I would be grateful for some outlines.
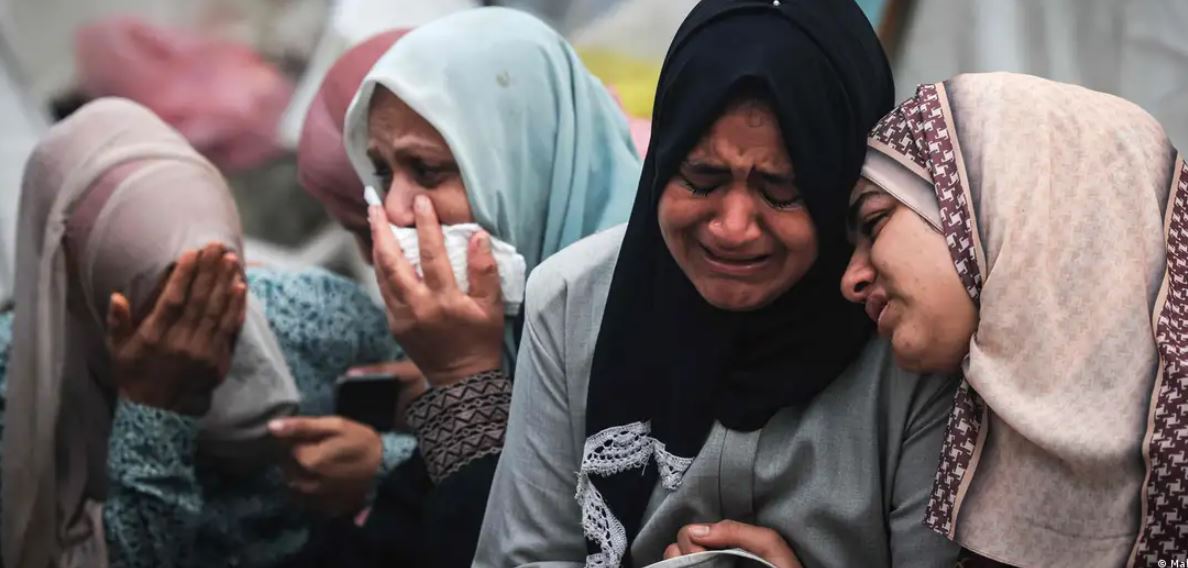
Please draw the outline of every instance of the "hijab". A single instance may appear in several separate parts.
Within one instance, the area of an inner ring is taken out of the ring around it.
[[[634,206],[616,266],[597,342],[587,395],[586,434],[578,488],[589,552],[587,565],[629,565],[628,551],[658,479],[667,490],[675,490],[716,420],[732,430],[758,430],[781,408],[806,403],[844,370],[864,345],[871,326],[860,309],[841,298],[838,283],[851,251],[843,225],[849,190],[858,178],[867,131],[892,105],[893,86],[889,66],[868,21],[852,1],[788,2],[749,0],[702,0],[680,27],[663,64],[655,101],[652,134]],[[764,92],[779,121],[796,178],[819,236],[819,257],[811,270],[790,290],[767,306],[751,312],[729,312],[709,306],[675,263],[660,234],[657,211],[661,193],[679,165],[737,92],[756,88]]]
[[[1172,551],[1188,551],[1188,465],[1185,461],[1188,375],[1183,363],[1186,257],[1183,237],[1188,215],[1188,170],[1156,120],[1134,104],[1110,95],[1026,75],[998,73],[958,76],[941,84],[925,85],[873,129],[864,175],[914,210],[944,236],[957,273],[980,314],[963,367],[964,382],[954,403],[926,519],[928,526],[983,556],[1016,566],[1153,565]]]
[[[101,506],[106,494],[106,454],[113,410],[114,386],[106,351],[103,324],[112,292],[126,294],[136,314],[149,310],[158,283],[181,253],[217,240],[242,255],[241,229],[234,203],[221,174],[177,133],[145,108],[123,99],[98,99],[51,128],[30,156],[23,179],[17,244],[19,272],[24,276],[18,281],[3,441],[2,547],[6,566],[106,566]],[[297,390],[259,303],[249,296],[246,316],[227,379],[214,390],[210,411],[199,420],[198,452],[235,472],[258,465],[267,442],[266,422],[297,407]]]
[[[495,238],[510,243],[525,260],[527,273],[551,254],[588,235],[623,222],[630,209],[630,188],[638,181],[639,161],[622,111],[601,83],[586,70],[567,41],[538,19],[520,11],[493,7],[473,9],[447,16],[409,32],[380,59],[364,79],[348,111],[344,129],[347,154],[363,184],[383,189],[366,154],[370,100],[377,86],[388,89],[429,122],[442,135],[457,162],[475,220]],[[505,360],[513,364],[518,348],[518,322],[510,321],[505,334]]]
[[[367,207],[363,197],[364,187],[347,157],[343,142],[343,123],[349,105],[365,76],[378,59],[409,30],[399,29],[380,33],[354,46],[341,56],[328,71],[306,115],[297,149],[298,183],[325,207],[331,216],[350,232],[370,245],[370,232],[367,220]]]

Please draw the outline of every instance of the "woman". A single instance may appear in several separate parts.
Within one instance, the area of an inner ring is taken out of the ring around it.
[[[1179,360],[1184,260],[1180,244],[1188,171],[1158,123],[1138,106],[1112,96],[1031,76],[981,73],[926,86],[877,125],[871,135],[864,177],[854,193],[854,221],[862,236],[842,286],[850,300],[864,303],[903,366],[920,371],[963,371],[965,381],[956,399],[926,519],[928,526],[984,558],[1016,566],[1156,566],[1182,561],[1188,546],[1188,499],[1181,433],[1185,380]]]
[[[396,42],[365,77],[346,115],[345,134],[346,153],[363,183],[382,192],[383,210],[372,223],[391,237],[389,225],[416,234],[402,244],[418,246],[424,279],[406,272],[409,295],[397,299],[389,288],[385,294],[393,334],[435,390],[417,400],[409,411],[431,477],[438,481],[473,459],[497,452],[502,442],[502,423],[491,422],[462,460],[453,445],[471,422],[432,419],[446,427],[427,433],[419,429],[448,398],[442,387],[501,391],[503,405],[483,409],[482,415],[505,413],[510,386],[503,372],[513,368],[519,328],[514,311],[524,298],[508,294],[523,289],[506,270],[496,274],[495,261],[519,255],[525,273],[565,245],[626,219],[630,198],[627,189],[639,174],[639,163],[622,114],[603,86],[587,72],[565,40],[533,16],[502,8],[482,8],[454,14],[413,30]],[[487,235],[496,243],[496,258],[466,252]],[[466,240],[466,225],[481,227]],[[445,249],[445,241],[456,241],[458,248]],[[489,292],[481,303],[475,297],[484,290]],[[472,273],[465,275],[467,257]]]
[[[378,34],[354,46],[342,55],[328,71],[305,117],[298,146],[298,181],[307,192],[321,203],[332,217],[355,237],[365,258],[371,259],[370,229],[367,220],[363,185],[346,155],[342,132],[347,109],[366,74],[393,43],[409,31],[403,28]]]
[[[869,326],[835,289],[850,252],[844,228],[846,194],[859,173],[866,131],[891,105],[892,84],[886,60],[858,6],[848,2],[774,2],[709,0],[694,9],[675,39],[662,71],[650,145],[629,225],[581,241],[544,262],[532,276],[508,432],[488,504],[476,566],[557,562],[600,566],[645,565],[659,559],[676,539],[672,554],[697,551],[700,528],[683,525],[732,519],[774,529],[807,565],[952,565],[955,549],[919,525],[953,382],[941,377],[910,376],[894,370],[884,343],[865,345]],[[390,311],[424,292],[407,275],[411,272],[373,207],[373,239]]]
[[[316,516],[308,508],[347,513],[360,509],[377,473],[385,473],[413,450],[408,436],[388,436],[384,444],[370,444],[375,434],[359,425],[331,417],[275,438],[269,421],[292,413],[332,415],[334,379],[351,365],[391,359],[398,353],[385,332],[383,315],[356,286],[320,271],[285,274],[253,269],[242,276],[239,219],[222,176],[173,130],[141,106],[115,98],[93,102],[52,128],[32,154],[24,176],[18,246],[21,271],[7,380],[3,474],[3,553],[6,566],[144,566],[275,565],[300,549]],[[304,498],[295,503],[288,484]]]

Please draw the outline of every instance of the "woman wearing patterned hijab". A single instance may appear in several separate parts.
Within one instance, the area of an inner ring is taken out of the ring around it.
[[[1182,399],[1188,390],[1183,357],[1185,259],[1183,244],[1188,169],[1159,124],[1138,106],[1116,97],[1031,76],[999,73],[966,75],[924,87],[879,123],[871,135],[862,183],[854,190],[852,207],[859,245],[842,286],[849,298],[864,303],[903,366],[918,371],[961,371],[965,380],[956,398],[925,523],[983,558],[1016,566],[1165,566],[1188,552],[1188,496]]]

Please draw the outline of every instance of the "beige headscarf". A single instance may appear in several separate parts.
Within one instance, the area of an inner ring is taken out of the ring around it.
[[[1188,175],[1160,125],[1138,106],[1113,96],[1029,76],[1002,73],[958,76],[942,84],[926,85],[873,129],[864,175],[916,211],[945,236],[958,273],[979,309],[979,321],[963,368],[966,382],[956,398],[926,524],[985,557],[1021,567],[1153,565],[1170,551],[1188,552],[1188,469],[1184,458],[1188,437],[1183,425],[1188,411],[1177,398],[1188,393],[1188,369],[1180,369],[1185,281],[1174,266],[1188,261],[1188,249],[1175,246],[1176,224],[1185,222]]]
[[[103,325],[110,295],[117,290],[128,296],[135,313],[144,313],[162,276],[181,253],[215,240],[241,252],[241,228],[233,200],[219,172],[191,148],[180,135],[143,107],[123,99],[102,99],[87,105],[49,131],[29,159],[23,181],[17,244],[18,280],[3,445],[2,543],[4,566],[106,566],[101,507],[106,491],[106,454],[114,395],[103,340]],[[238,471],[258,465],[269,419],[293,412],[299,399],[295,384],[258,302],[249,298],[247,315],[227,379],[215,390],[210,412],[200,420],[199,450],[217,463]]]

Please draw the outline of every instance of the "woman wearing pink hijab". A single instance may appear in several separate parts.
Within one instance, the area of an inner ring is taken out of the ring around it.
[[[0,315],[0,358],[0,382],[3,386],[3,455],[0,494],[0,538],[5,566],[105,567],[278,566],[304,547],[312,526],[328,515],[351,514],[365,506],[374,481],[410,454],[414,442],[409,436],[377,435],[368,428],[334,416],[334,378],[351,366],[391,359],[399,351],[386,331],[385,316],[355,284],[317,269],[291,273],[241,267],[242,231],[232,196],[221,174],[174,130],[142,106],[122,99],[99,99],[52,127],[33,151],[24,174],[17,241],[19,273],[14,316]],[[304,428],[277,432],[274,421],[294,413],[313,417]]]
[[[394,29],[376,35],[353,47],[340,57],[330,69],[307,113],[298,147],[298,181],[307,192],[321,202],[331,216],[357,238],[365,259],[371,259],[371,240],[367,214],[367,206],[363,198],[364,187],[348,159],[343,142],[343,128],[346,112],[365,76],[375,63],[409,29]]]

